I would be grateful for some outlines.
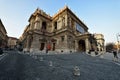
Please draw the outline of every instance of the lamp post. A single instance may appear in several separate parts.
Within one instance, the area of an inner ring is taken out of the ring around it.
[[[117,54],[119,51],[119,38],[120,34],[118,32],[116,36],[117,38]]]

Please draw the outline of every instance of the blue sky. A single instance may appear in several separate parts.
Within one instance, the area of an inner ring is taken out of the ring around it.
[[[26,26],[27,24],[28,26],[28,20],[30,16],[36,9],[38,7],[46,12],[46,13],[51,15],[51,16],[58,12],[58,10],[62,8],[66,5],[68,5],[68,6],[79,18],[80,19],[88,26],[89,30],[89,32],[94,33],[101,33],[104,35],[106,44],[107,43],[110,42],[115,42],[117,41],[116,34],[119,33],[120,33],[120,0],[0,0],[0,17],[7,31],[9,37],[10,36],[11,36],[19,38],[23,32]],[[120,38],[119,39],[120,41]]]

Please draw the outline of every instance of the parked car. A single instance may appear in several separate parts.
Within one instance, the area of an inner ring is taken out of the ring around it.
[[[0,55],[3,54],[3,51],[1,47],[0,50]]]

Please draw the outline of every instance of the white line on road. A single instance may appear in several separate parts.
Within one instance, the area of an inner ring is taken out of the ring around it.
[[[8,54],[3,53],[0,57],[0,61],[1,60]]]
[[[114,63],[120,66],[120,63],[116,62]]]

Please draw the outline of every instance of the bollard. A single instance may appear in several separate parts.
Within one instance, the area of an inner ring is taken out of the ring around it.
[[[53,62],[51,61],[49,61],[49,66],[53,66]]]
[[[34,58],[37,59],[37,56],[35,54]]]
[[[40,61],[43,61],[43,57],[40,57]]]
[[[100,55],[100,58],[104,58],[103,55]]]
[[[29,55],[32,56],[32,54]]]
[[[75,77],[76,76],[80,76],[80,70],[78,66],[75,66],[74,69],[73,73]]]
[[[32,55],[32,58],[34,58],[34,55]]]
[[[35,59],[37,59],[37,56],[35,55],[31,56]]]

